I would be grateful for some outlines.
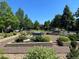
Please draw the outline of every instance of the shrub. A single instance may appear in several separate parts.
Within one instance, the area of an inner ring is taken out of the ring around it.
[[[24,35],[20,35],[18,39],[15,40],[15,42],[23,42],[24,39],[25,41],[26,37]]]
[[[49,48],[41,47],[32,47],[34,48],[30,48],[27,53],[25,58],[23,59],[57,59],[56,54],[55,54],[53,49]]]
[[[75,35],[68,35],[68,38],[72,41],[77,40],[77,36]]]
[[[35,42],[42,42],[43,39],[42,36],[34,36],[31,40]]]
[[[37,42],[47,42],[51,41],[49,37],[47,36],[42,36],[38,35],[40,36],[36,36],[31,39],[32,41]]]
[[[23,32],[20,32],[19,38],[14,41],[16,42],[23,42],[23,40],[27,39],[27,35],[26,31],[21,31]]]
[[[2,56],[1,55],[0,59],[9,59],[9,58]]]
[[[69,38],[64,36],[60,36],[59,39],[59,40],[63,42],[67,42],[71,40]]]
[[[79,34],[75,34],[77,42],[78,40],[79,42]]]
[[[8,37],[13,36],[13,35],[12,31],[11,33],[4,33],[3,37],[4,35],[4,38]]]
[[[13,35],[16,35],[18,33],[14,32],[13,31]]]
[[[26,31],[22,31],[21,33],[20,31],[20,34],[26,36],[27,35]]]
[[[43,41],[46,42],[50,42],[51,40],[49,36],[41,36],[43,37]]]

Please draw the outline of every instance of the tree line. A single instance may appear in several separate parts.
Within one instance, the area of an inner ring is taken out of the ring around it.
[[[51,22],[50,20],[44,22],[44,24],[42,25],[36,20],[33,24],[32,20],[28,17],[28,15],[24,13],[24,11],[20,8],[17,10],[15,14],[13,13],[11,8],[8,4],[7,2],[0,2],[0,32],[1,32],[10,27],[10,28],[14,30],[19,29],[20,30],[21,29],[25,30],[28,29],[26,30],[32,29],[36,29],[37,30],[41,29],[46,30],[51,30],[53,28],[57,28],[64,29],[68,30],[77,31],[79,30],[79,7],[78,9],[73,15],[72,13],[67,5],[66,5],[64,9],[63,14],[57,14],[54,18],[54,20],[53,18]]]

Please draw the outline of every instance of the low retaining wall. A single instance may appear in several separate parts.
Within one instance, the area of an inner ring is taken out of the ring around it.
[[[37,46],[41,46],[52,47],[53,43],[52,45],[52,41],[51,43],[49,42],[28,42],[26,43],[9,43],[5,46],[8,47],[30,47]]]

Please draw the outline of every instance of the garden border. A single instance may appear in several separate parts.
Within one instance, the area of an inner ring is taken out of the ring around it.
[[[6,47],[31,47],[38,46],[51,47],[53,46],[53,43],[51,42],[32,42],[20,43],[13,43],[9,42],[11,43],[6,44]]]

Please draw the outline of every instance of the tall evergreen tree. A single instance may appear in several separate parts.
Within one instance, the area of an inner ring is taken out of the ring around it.
[[[79,7],[78,9],[75,13],[76,19],[76,28],[79,32]]]
[[[66,5],[63,12],[62,18],[62,22],[61,22],[63,26],[63,29],[64,27],[67,31],[70,27],[71,29],[74,22],[74,18],[72,14],[72,13],[67,5]]]
[[[62,15],[58,15],[60,14],[56,15],[55,18],[51,21],[51,25],[50,23],[51,28],[54,27],[62,28],[61,25],[62,27],[61,22]]]
[[[20,29],[25,27],[23,26],[25,25],[24,22],[24,12],[20,7],[16,13],[16,15],[20,22]]]
[[[31,20],[29,19],[27,15],[26,14],[24,19],[25,21],[25,25],[26,29],[32,29],[33,28],[33,24]]]

